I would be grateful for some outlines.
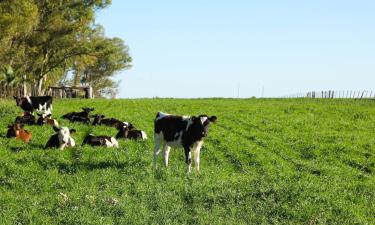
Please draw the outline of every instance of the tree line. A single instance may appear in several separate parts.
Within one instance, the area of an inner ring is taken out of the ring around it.
[[[93,87],[95,95],[100,95],[100,91],[104,89],[116,91],[118,84],[110,78],[117,72],[130,67],[132,59],[129,54],[129,48],[121,38],[109,38],[105,36],[103,27],[95,22],[95,13],[111,5],[111,0],[0,0],[0,97],[8,97],[16,94],[21,95],[29,95],[33,92],[37,95],[43,95],[48,86],[55,85],[72,85],[87,84]]]

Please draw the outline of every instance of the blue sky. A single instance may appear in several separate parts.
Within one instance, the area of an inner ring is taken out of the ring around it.
[[[130,53],[133,58],[133,67],[117,74],[114,78],[121,80],[119,97],[128,98],[153,97],[237,97],[239,88],[240,97],[261,96],[263,86],[265,97],[276,97],[298,92],[306,92],[312,90],[374,90],[375,76],[375,1],[354,0],[293,0],[268,0],[246,1],[196,0],[174,1],[170,0],[148,1],[143,0],[131,1],[113,0],[112,5],[98,13],[96,22],[103,25],[107,36],[123,38],[130,48]]]

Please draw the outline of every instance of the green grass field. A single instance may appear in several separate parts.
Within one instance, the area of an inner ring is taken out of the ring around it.
[[[375,224],[375,102],[367,100],[261,99],[238,100],[232,99],[209,99],[187,100],[165,99],[138,100],[55,100],[53,107],[53,116],[63,125],[78,130],[73,136],[79,147],[62,150],[43,150],[45,143],[54,132],[51,127],[25,126],[33,135],[33,140],[28,144],[12,139],[5,138],[7,124],[13,121],[22,109],[15,107],[15,102],[0,100],[0,224]],[[153,148],[153,120],[157,111],[188,115],[206,114],[218,116],[218,122],[212,126],[201,152],[201,171],[187,174],[183,150],[175,149],[171,151],[169,168],[163,168],[161,156],[156,170],[152,168]],[[150,138],[146,141],[119,141],[120,149],[80,147],[84,135],[90,132],[99,135],[116,135],[116,129],[107,127],[94,127],[62,120],[60,116],[67,112],[77,111],[84,106],[96,107],[94,112],[132,122],[136,127],[145,131]]]

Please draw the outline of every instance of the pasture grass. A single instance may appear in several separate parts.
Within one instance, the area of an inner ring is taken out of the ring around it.
[[[11,123],[21,111],[13,101],[0,100],[0,224],[7,224],[375,224],[375,102],[367,100],[297,99],[165,99],[99,100],[55,100],[53,106],[53,116],[60,124],[78,130],[73,136],[78,147],[62,150],[43,148],[48,139],[54,132],[51,127],[25,126],[33,135],[32,141],[28,144],[12,139],[5,138],[7,124]],[[161,155],[156,169],[152,168],[153,142],[153,120],[157,111],[188,115],[208,114],[218,116],[218,121],[211,128],[201,152],[201,171],[188,174],[182,149],[171,150],[169,168],[163,168]],[[80,147],[85,134],[92,133],[98,135],[116,135],[116,129],[102,126],[95,127],[59,119],[64,114],[71,111],[78,111],[84,106],[96,107],[94,112],[132,122],[136,127],[145,131],[150,139],[146,141],[119,141],[120,149],[93,148],[88,146]]]

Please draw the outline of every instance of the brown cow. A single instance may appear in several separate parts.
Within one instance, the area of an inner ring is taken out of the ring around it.
[[[15,137],[15,138],[23,141],[26,143],[27,143],[31,140],[32,136],[31,132],[27,131],[28,130],[23,129],[23,124],[19,123],[13,123],[15,124],[8,125],[8,129],[7,136],[5,137],[10,138]]]

